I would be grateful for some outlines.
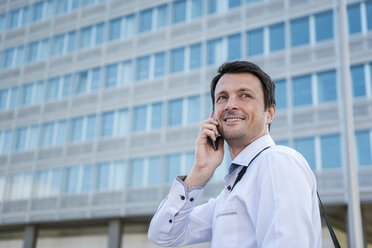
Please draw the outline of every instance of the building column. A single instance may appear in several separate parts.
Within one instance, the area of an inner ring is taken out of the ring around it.
[[[30,226],[26,226],[24,232],[23,244],[23,248],[36,248],[37,234],[37,227],[34,225],[28,225]]]
[[[120,219],[114,219],[109,221],[108,234],[108,248],[121,248],[121,239],[122,235],[121,230],[122,228]]]

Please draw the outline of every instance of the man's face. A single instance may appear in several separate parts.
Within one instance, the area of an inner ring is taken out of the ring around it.
[[[220,133],[227,142],[237,142],[243,145],[248,145],[256,139],[268,133],[268,124],[271,123],[275,113],[275,107],[274,105],[270,107],[265,111],[264,102],[264,95],[260,80],[255,75],[248,73],[241,73],[237,74],[224,74],[217,83],[215,91],[215,117],[219,123],[218,129]]]

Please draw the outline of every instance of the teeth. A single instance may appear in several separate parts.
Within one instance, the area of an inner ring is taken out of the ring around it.
[[[241,121],[241,119],[237,118],[233,118],[235,119],[226,119],[226,122],[234,122]]]

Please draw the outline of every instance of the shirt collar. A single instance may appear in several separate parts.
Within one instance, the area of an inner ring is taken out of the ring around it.
[[[276,144],[275,143],[269,134],[268,134],[261,137],[254,141],[250,144],[243,150],[239,153],[231,163],[229,170],[230,173],[237,167],[241,165],[243,166],[247,166],[250,160],[251,161],[254,157],[254,156],[267,146],[273,146]]]

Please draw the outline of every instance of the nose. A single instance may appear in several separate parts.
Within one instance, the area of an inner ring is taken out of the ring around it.
[[[226,101],[225,109],[226,111],[230,111],[238,109],[237,108],[237,106],[235,101],[233,97],[229,97],[227,103]]]

